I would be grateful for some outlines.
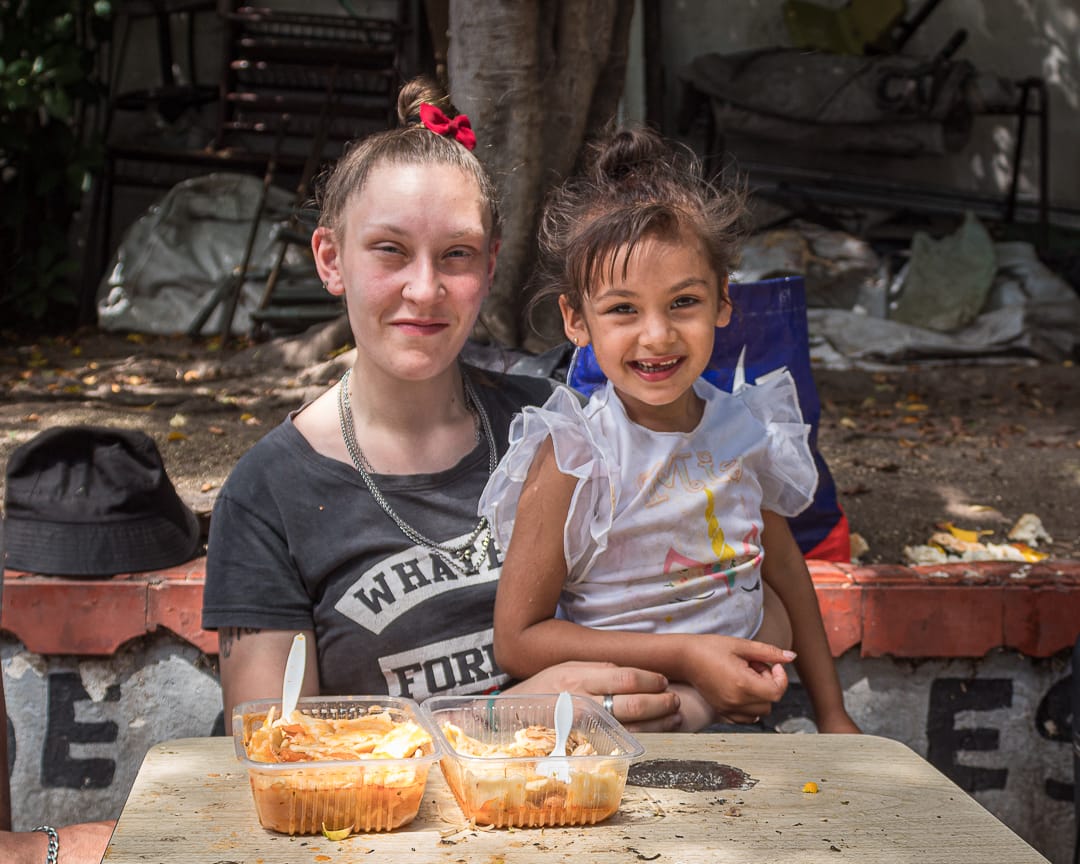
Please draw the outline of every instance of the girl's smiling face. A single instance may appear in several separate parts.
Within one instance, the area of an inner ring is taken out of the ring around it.
[[[340,229],[318,228],[313,245],[320,273],[331,294],[344,294],[360,358],[373,372],[379,370],[403,380],[425,380],[436,376],[452,366],[472,330],[492,281],[498,244],[493,239],[488,215],[475,179],[453,165],[383,164],[372,169],[361,191],[348,201]]]
[[[700,419],[701,404],[691,386],[706,368],[712,354],[715,328],[730,321],[730,306],[726,301],[726,276],[722,281],[715,273],[701,241],[685,229],[672,239],[646,236],[626,255],[625,247],[616,253],[614,267],[601,266],[579,312],[571,309],[564,296],[559,297],[566,334],[579,345],[592,343],[598,364],[613,385],[633,422],[657,431],[691,431]]]

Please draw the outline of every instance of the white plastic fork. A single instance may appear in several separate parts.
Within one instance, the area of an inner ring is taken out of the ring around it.
[[[540,761],[536,764],[536,772],[542,776],[549,776],[567,785],[570,781],[569,761],[566,755],[566,745],[573,721],[573,706],[571,693],[563,690],[559,695],[556,702],[554,716],[556,739],[548,759]]]
[[[286,718],[294,711],[297,705],[303,681],[306,662],[306,640],[303,634],[297,633],[294,637],[288,657],[284,675],[283,684],[281,710],[281,718]]]

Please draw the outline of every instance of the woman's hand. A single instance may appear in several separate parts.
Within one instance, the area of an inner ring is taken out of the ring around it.
[[[57,828],[58,842],[58,864],[99,864],[105,853],[115,825],[115,819],[97,822],[80,823]],[[49,838],[45,832],[29,831],[9,832],[0,830],[0,860],[9,864],[38,864],[46,860]]]
[[[771,712],[772,705],[781,698],[788,686],[788,677],[783,664],[794,660],[796,654],[765,643],[733,637],[713,635],[688,635],[685,664],[686,678],[713,707],[718,717],[734,723],[750,723]]]
[[[613,715],[627,728],[634,731],[675,731],[680,727],[682,719],[679,713],[679,697],[668,689],[668,681],[663,675],[645,670],[599,662],[568,661],[549,667],[505,691],[519,694],[538,693],[556,693],[565,690],[588,697],[602,704],[605,695],[613,695]]]

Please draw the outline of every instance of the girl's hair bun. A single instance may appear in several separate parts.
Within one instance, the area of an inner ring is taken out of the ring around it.
[[[593,170],[595,179],[601,182],[621,182],[636,174],[650,175],[673,155],[665,142],[657,133],[645,128],[629,128],[619,130],[595,146],[593,157]]]

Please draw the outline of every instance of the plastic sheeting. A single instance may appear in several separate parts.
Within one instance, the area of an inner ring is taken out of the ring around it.
[[[1000,358],[1030,357],[1058,363],[1071,357],[1080,338],[1080,299],[1071,286],[1041,263],[1030,243],[1013,242],[994,244],[996,263],[994,278],[982,309],[971,322],[948,333],[867,314],[863,306],[852,309],[810,309],[807,313],[812,342],[811,355],[815,362],[828,368],[876,367],[915,362],[985,361]],[[939,291],[948,292],[949,284],[942,280]]]
[[[176,185],[128,229],[100,286],[97,299],[98,324],[102,329],[164,334],[184,333],[223,279],[229,279],[241,264],[263,185],[260,178],[244,174],[218,173],[188,179]],[[268,272],[279,250],[274,238],[279,224],[287,220],[292,210],[293,194],[270,186],[250,259],[249,272]],[[265,280],[245,282],[231,327],[232,333],[244,333],[251,329],[250,311],[258,307]],[[220,333],[223,310],[220,304],[205,326],[204,332]]]

